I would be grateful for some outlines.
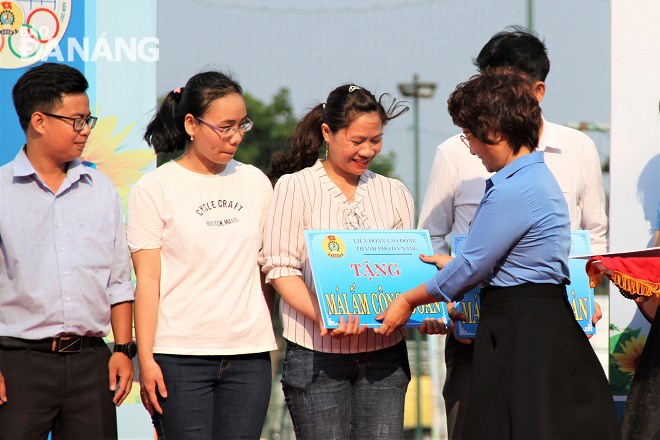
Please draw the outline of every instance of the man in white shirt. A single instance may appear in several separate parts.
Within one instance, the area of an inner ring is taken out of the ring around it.
[[[607,217],[605,213],[605,196],[598,153],[592,140],[581,132],[549,122],[544,119],[540,138],[538,151],[544,151],[545,161],[559,183],[568,204],[572,229],[591,230],[592,253],[607,253]],[[473,156],[457,134],[440,145],[437,150],[419,220],[419,227],[430,231],[435,254],[447,254],[449,234],[463,234],[468,232],[470,222],[485,191],[485,180],[491,176],[477,157]],[[513,27],[493,36],[480,52],[474,63],[481,72],[489,68],[514,67],[530,77],[535,95],[540,102],[546,91],[545,80],[549,71],[549,61],[544,43],[523,28]],[[449,439],[461,439],[463,435],[463,424],[469,390],[473,348],[470,340],[458,341],[452,333],[448,334],[445,354],[447,371],[443,393],[446,405]]]

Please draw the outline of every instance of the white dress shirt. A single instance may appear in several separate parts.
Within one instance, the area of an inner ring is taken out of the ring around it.
[[[598,153],[592,140],[582,132],[544,120],[538,151],[544,151],[545,162],[558,182],[568,205],[572,231],[582,229],[591,231],[592,253],[607,253],[607,217],[605,213],[605,195]],[[485,191],[485,180],[491,177],[478,157],[472,154],[457,134],[441,144],[437,149],[419,221],[419,228],[429,230],[435,254],[448,254],[448,234],[465,234]]]

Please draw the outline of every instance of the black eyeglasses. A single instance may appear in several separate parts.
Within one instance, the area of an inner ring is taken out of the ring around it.
[[[73,121],[73,129],[78,132],[82,131],[84,129],[85,125],[89,126],[90,130],[94,128],[98,118],[93,116],[90,116],[86,118],[76,118],[63,116],[44,112],[41,112],[45,115],[56,118],[61,119],[69,120]]]

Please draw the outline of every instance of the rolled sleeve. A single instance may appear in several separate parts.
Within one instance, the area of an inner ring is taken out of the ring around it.
[[[435,277],[430,279],[426,283],[426,293],[440,301],[450,302],[454,300],[449,296],[444,293],[437,284]]]
[[[260,262],[262,266],[262,270],[266,275],[266,283],[284,276],[302,276],[302,270],[305,250],[304,229],[304,203],[299,183],[294,175],[285,175],[280,178],[275,187],[270,206],[268,210],[266,225],[264,229],[264,237],[262,257]]]
[[[129,281],[109,287],[107,291],[110,302],[110,304],[114,305],[123,302],[134,301],[134,288],[133,284],[129,279]]]
[[[275,279],[288,276],[302,276],[302,263],[294,259],[278,258],[273,258],[268,260],[271,264],[265,264],[263,269],[266,274],[266,282],[269,282]]]

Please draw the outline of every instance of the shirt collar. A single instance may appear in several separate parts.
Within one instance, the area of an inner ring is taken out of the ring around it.
[[[537,163],[544,163],[544,151],[536,151],[518,158],[511,162],[492,176],[489,180],[491,180],[493,185],[496,185],[505,180],[522,168]]]
[[[24,177],[37,174],[32,165],[28,159],[25,153],[25,144],[20,150],[15,158],[13,162],[13,177]]]
[[[549,124],[543,117],[541,122],[543,122],[541,134],[539,139],[539,143],[537,151],[545,151],[549,147],[556,150],[561,150],[562,148],[561,144],[556,134],[553,130],[550,130]]]
[[[344,195],[341,190],[330,178],[326,172],[321,159],[318,159],[312,167],[311,167],[314,174],[321,182],[322,188],[330,192],[333,197],[340,197]],[[366,190],[365,185],[373,174],[371,171],[367,170],[360,176],[354,199],[354,202],[359,202],[364,197]]]
[[[27,157],[25,150],[26,146],[24,145],[18,153],[13,162],[13,176],[16,177],[38,176],[38,174]],[[89,183],[93,183],[91,174],[86,166],[84,166],[78,159],[74,159],[68,163],[67,170],[67,177],[71,182],[75,182],[79,180],[84,176]]]

